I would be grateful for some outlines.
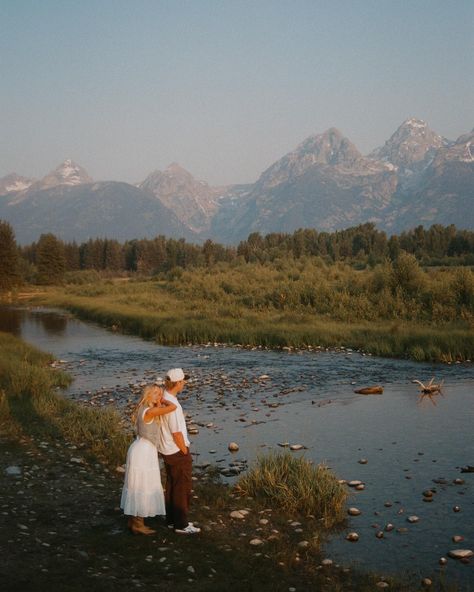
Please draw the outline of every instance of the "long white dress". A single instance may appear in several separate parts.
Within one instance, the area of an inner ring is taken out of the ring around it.
[[[159,425],[153,421],[148,424],[144,423],[144,415],[149,407],[139,410],[139,415],[137,423],[138,435],[136,439],[129,448],[126,461],[126,468],[120,506],[126,515],[132,516],[149,517],[160,515],[165,515],[165,503],[160,471],[157,448],[153,441],[153,435],[158,435]],[[150,439],[139,434],[145,430]]]

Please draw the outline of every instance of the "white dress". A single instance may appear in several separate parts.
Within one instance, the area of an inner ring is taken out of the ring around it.
[[[131,445],[127,453],[126,468],[120,506],[126,515],[132,516],[149,517],[166,514],[164,496],[161,480],[157,448],[155,444],[147,438],[138,435],[136,439]],[[138,428],[140,433],[140,425],[143,421],[143,417],[148,408],[146,408],[140,413],[142,421],[138,420]],[[160,429],[156,423],[156,430]]]

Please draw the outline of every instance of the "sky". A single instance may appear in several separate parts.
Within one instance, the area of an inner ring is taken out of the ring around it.
[[[0,0],[0,177],[13,172],[28,177],[41,178],[69,157],[85,168],[94,179],[139,183],[154,170],[162,170],[175,161],[197,177],[214,185],[254,182],[267,167],[308,137],[336,126],[364,155],[384,143],[406,118],[418,117],[443,136],[454,139],[474,128],[474,2],[467,0],[222,0]]]

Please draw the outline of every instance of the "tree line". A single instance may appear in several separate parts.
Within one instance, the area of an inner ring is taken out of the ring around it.
[[[264,263],[284,259],[299,259],[305,257],[320,257],[327,263],[345,261],[357,267],[374,266],[387,260],[396,261],[402,252],[411,254],[423,265],[474,265],[474,231],[458,230],[454,225],[444,226],[437,224],[426,229],[422,226],[389,237],[371,223],[333,232],[319,232],[313,229],[301,229],[291,233],[271,233],[264,236],[257,232],[252,233],[236,247],[225,246],[208,239],[200,245],[161,236],[150,239],[132,240],[121,243],[115,239],[97,238],[81,243],[63,241],[50,233],[41,235],[38,241],[26,246],[18,246],[11,225],[0,219],[0,290],[8,290],[23,282],[42,284],[53,284],[62,282],[67,273],[91,270],[113,274],[128,273],[151,275],[175,270],[201,267],[208,268],[219,262],[230,263]]]

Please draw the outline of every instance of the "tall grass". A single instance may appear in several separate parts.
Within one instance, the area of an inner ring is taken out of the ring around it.
[[[60,439],[90,451],[110,464],[123,463],[130,438],[123,432],[119,415],[114,411],[106,409],[90,409],[79,406],[63,397],[56,389],[67,386],[71,380],[69,376],[50,367],[52,356],[42,352],[9,334],[0,333],[0,430],[4,433],[18,436],[22,434],[55,440]]]
[[[285,451],[285,453],[272,453],[259,457],[247,473],[238,480],[236,489],[243,494],[270,503],[272,507],[280,508],[284,511],[299,513],[305,515],[314,515],[317,519],[321,519],[326,527],[330,527],[343,520],[347,493],[345,489],[330,470],[324,465],[315,466],[303,457],[296,457]]]

